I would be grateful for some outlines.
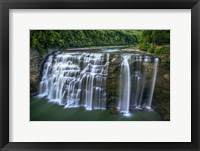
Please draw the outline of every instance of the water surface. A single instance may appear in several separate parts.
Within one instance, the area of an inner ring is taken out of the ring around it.
[[[96,110],[86,111],[84,107],[74,108],[65,108],[62,106],[52,102],[49,102],[47,98],[33,97],[32,97],[30,101],[30,113],[31,111],[30,117],[30,121],[161,121],[162,119],[160,115],[156,112],[154,111],[138,110],[134,112],[128,116],[121,115],[119,114],[115,114],[110,110]]]

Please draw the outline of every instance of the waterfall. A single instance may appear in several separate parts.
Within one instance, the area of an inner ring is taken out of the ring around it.
[[[136,52],[117,53],[117,50],[105,50],[107,51],[95,52],[67,52],[59,53],[61,52],[54,53],[48,56],[43,65],[42,76],[40,84],[39,93],[40,96],[46,96],[50,102],[56,103],[62,105],[66,108],[73,108],[83,106],[88,110],[99,109],[106,109],[107,101],[117,98],[115,106],[119,111],[125,115],[127,115],[137,109],[145,109],[150,110],[151,108],[156,80],[158,64],[159,61],[157,57],[147,54]],[[110,82],[115,82],[119,85],[110,88],[111,90],[105,89]],[[110,92],[113,91],[117,93],[109,93],[117,96],[111,96],[111,98],[107,98],[106,91]],[[107,80],[108,74],[111,74],[111,81]],[[109,68],[116,69],[111,72],[109,72]]]
[[[137,109],[146,109],[150,110],[151,108],[153,96],[155,85],[157,73],[158,63],[158,58],[156,58],[144,55],[128,54],[124,54],[121,56],[122,60],[121,67],[120,80],[119,99],[119,103],[118,107],[121,112],[126,115],[129,115],[130,110]],[[147,92],[148,94],[148,98],[146,98]],[[148,85],[149,83],[150,87],[148,89]],[[131,64],[131,66],[129,62],[133,62]],[[151,70],[149,71],[147,73],[147,70]]]
[[[155,86],[156,79],[158,66],[158,60],[159,62],[158,58],[155,58],[154,61],[154,70],[153,74],[152,83],[150,89],[149,97],[148,100],[147,109],[151,109],[153,95]]]
[[[128,114],[129,112],[130,99],[131,87],[131,76],[129,63],[128,61],[130,57],[130,54],[126,55],[122,55],[123,60],[121,64],[121,68],[120,83],[120,96],[119,105],[120,111],[124,113],[124,114]]]
[[[105,83],[107,75],[109,64],[109,54],[89,53],[79,53],[63,53],[54,55],[50,55],[46,61],[43,68],[42,79],[40,83],[40,95],[47,96],[50,101],[63,105],[67,108],[74,107],[85,106],[87,110],[96,109],[106,109],[106,96],[105,87],[106,87]]]

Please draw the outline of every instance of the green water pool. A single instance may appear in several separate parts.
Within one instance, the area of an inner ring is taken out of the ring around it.
[[[126,116],[112,113],[111,110],[96,110],[86,111],[84,107],[74,108],[64,108],[64,106],[49,102],[47,98],[31,97],[30,100],[30,121],[162,121],[161,117],[158,113],[154,111],[150,111],[138,110],[133,112],[130,116]]]

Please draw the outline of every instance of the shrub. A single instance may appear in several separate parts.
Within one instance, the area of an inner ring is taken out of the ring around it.
[[[170,53],[170,49],[169,46],[163,45],[165,46],[157,46],[155,47],[155,51],[154,51],[157,55],[162,54],[169,54]]]
[[[154,48],[153,44],[148,44],[147,52],[152,53],[154,53]]]

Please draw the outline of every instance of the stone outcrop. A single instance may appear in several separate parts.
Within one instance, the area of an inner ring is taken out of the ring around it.
[[[31,95],[35,95],[38,91],[39,89],[40,73],[40,69],[42,62],[42,61],[38,53],[39,52],[34,49],[31,49],[30,52],[30,93]]]

